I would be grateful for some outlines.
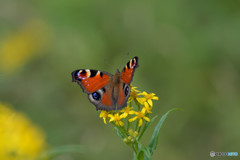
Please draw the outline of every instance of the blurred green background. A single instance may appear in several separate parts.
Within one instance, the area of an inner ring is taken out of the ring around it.
[[[129,59],[135,56],[139,57],[139,67],[136,71],[132,84],[142,91],[153,92],[159,96],[159,101],[155,101],[152,115],[162,115],[172,107],[180,107],[184,111],[172,113],[167,119],[160,133],[158,148],[155,152],[153,159],[176,159],[180,160],[193,159],[210,159],[209,151],[221,152],[234,151],[240,153],[240,144],[237,140],[240,134],[240,82],[240,1],[236,0],[226,1],[222,0],[202,1],[179,0],[145,1],[106,1],[54,0],[50,1],[44,0],[0,0],[0,101],[12,104],[16,110],[23,112],[37,125],[43,129],[47,137],[47,141],[52,147],[70,144],[80,144],[86,147],[86,152],[82,154],[67,154],[56,158],[57,160],[94,159],[118,160],[127,159],[132,159],[131,149],[126,146],[111,127],[105,125],[93,106],[77,84],[71,82],[71,72],[76,69],[84,68],[97,69],[114,74],[117,68],[121,69]],[[145,136],[146,144],[152,133],[155,122]],[[130,55],[126,56],[129,51]]]

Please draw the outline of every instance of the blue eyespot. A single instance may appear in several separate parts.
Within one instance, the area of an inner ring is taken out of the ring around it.
[[[125,95],[126,97],[129,93],[129,86],[126,86],[125,91],[124,89]]]
[[[101,98],[101,95],[97,92],[96,92],[92,93],[92,95],[93,99],[98,100],[102,99]]]

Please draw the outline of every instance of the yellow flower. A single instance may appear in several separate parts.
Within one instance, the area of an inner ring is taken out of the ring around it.
[[[143,92],[138,95],[142,95],[145,97],[143,98],[139,98],[138,101],[142,104],[144,104],[144,102],[149,102],[147,103],[151,106],[153,106],[152,100],[158,100],[158,97],[154,95],[156,94],[152,93],[149,94],[144,91],[145,92]]]
[[[46,146],[45,137],[42,131],[31,123],[25,116],[9,108],[9,106],[0,103],[0,159],[3,160],[31,160],[35,159],[45,150]]]
[[[146,101],[145,103],[144,101],[143,108],[147,113],[153,113],[151,111],[152,107],[150,106],[149,105]]]
[[[113,114],[109,114],[108,117],[110,117],[109,123],[110,122],[114,121],[116,125],[120,126],[124,126],[124,124],[121,119],[123,118],[123,114],[119,115],[119,113],[115,113],[113,116]]]
[[[136,120],[137,119],[139,119],[139,124],[138,125],[139,127],[142,126],[143,120],[144,118],[146,121],[150,121],[150,119],[149,118],[145,116],[146,110],[144,108],[140,111],[138,112],[134,111],[129,113],[131,114],[135,114],[136,116],[130,119],[129,118],[129,122],[132,122]]]
[[[130,96],[128,100],[128,103],[134,100],[136,102],[138,102],[138,96],[141,94],[138,92],[141,92],[135,89],[138,87],[132,87],[134,86],[130,85],[131,89]]]
[[[120,112],[124,113],[122,115],[123,118],[126,118],[129,114],[129,113],[133,107],[130,107],[128,106],[124,108],[120,111]]]
[[[101,110],[100,116],[98,117],[103,118],[105,124],[107,124],[106,120],[108,117],[108,112],[103,110],[102,112]]]
[[[133,87],[131,83],[130,85],[131,91],[139,92],[141,92],[136,89],[138,87]]]

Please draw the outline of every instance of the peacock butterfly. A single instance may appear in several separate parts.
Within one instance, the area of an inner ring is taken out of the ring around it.
[[[138,67],[138,57],[134,57],[126,64],[121,73],[117,68],[115,75],[113,75],[109,73],[97,70],[87,69],[79,69],[72,72],[72,80],[73,82],[77,82],[81,87],[83,91],[84,92],[88,94],[88,97],[91,103],[95,105],[97,110],[108,110],[106,111],[122,109],[127,106],[127,102],[130,95],[130,84],[132,80],[135,69]]]

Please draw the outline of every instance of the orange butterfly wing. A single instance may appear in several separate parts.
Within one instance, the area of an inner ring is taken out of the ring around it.
[[[82,88],[84,92],[88,93],[92,93],[102,88],[108,84],[110,79],[112,76],[111,74],[103,72],[97,70],[81,69],[79,70],[73,71],[72,74],[73,82],[77,82]]]
[[[117,105],[118,105],[120,109],[126,106],[127,105],[127,101],[130,95],[130,86],[129,86],[132,80],[135,70],[138,66],[138,57],[134,57],[126,64],[122,71],[121,76],[121,80],[123,84],[122,83],[119,87],[118,100]]]
[[[130,84],[130,83],[132,80],[133,75],[135,70],[138,66],[138,57],[135,57],[131,59],[125,66],[122,71],[122,79],[124,83],[129,84]]]
[[[104,110],[110,110],[108,109],[112,106],[112,102],[111,95],[105,88],[109,83],[111,78],[112,78],[112,75],[109,73],[96,70],[84,69],[80,69],[72,72],[72,80],[73,82],[77,82],[80,85],[84,92],[88,94],[90,102],[94,104],[97,108],[97,109]],[[101,98],[100,101],[97,101],[98,96],[102,97]]]

